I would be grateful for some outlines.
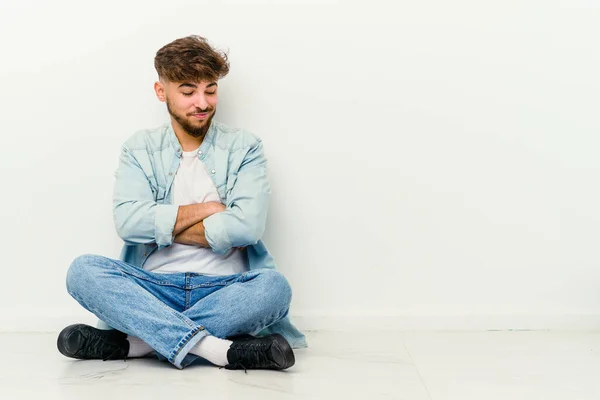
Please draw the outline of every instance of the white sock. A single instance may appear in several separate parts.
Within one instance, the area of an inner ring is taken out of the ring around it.
[[[201,339],[189,352],[201,357],[218,366],[224,366],[228,364],[227,353],[233,341],[218,338],[214,336],[208,335]]]
[[[142,340],[136,337],[128,336],[127,339],[130,344],[130,346],[128,354],[128,358],[142,357],[155,350],[146,343]]]

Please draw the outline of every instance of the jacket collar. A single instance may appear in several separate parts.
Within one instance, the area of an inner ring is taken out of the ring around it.
[[[205,154],[207,153],[208,149],[213,142],[216,134],[216,123],[213,118],[213,120],[202,142],[200,147],[200,151]],[[182,148],[177,137],[174,132],[171,122],[166,123],[167,127],[167,134],[169,142],[175,154],[179,157],[181,156]]]

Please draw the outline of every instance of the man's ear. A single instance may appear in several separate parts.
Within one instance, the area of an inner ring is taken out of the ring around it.
[[[157,98],[162,102],[164,102],[166,97],[165,90],[165,86],[162,82],[158,81],[157,80],[154,84],[154,88]]]

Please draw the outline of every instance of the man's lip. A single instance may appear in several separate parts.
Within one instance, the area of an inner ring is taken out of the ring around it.
[[[191,114],[195,117],[200,118],[205,118],[207,117],[209,113],[198,113],[196,114]]]

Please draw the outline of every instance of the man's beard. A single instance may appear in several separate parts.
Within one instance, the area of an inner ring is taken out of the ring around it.
[[[201,126],[195,126],[190,123],[187,118],[183,117],[172,111],[168,98],[166,102],[168,112],[179,124],[184,130],[188,134],[193,137],[198,138],[204,137],[208,130],[211,124],[213,118],[216,112],[216,108],[206,110],[211,114],[204,122]]]

